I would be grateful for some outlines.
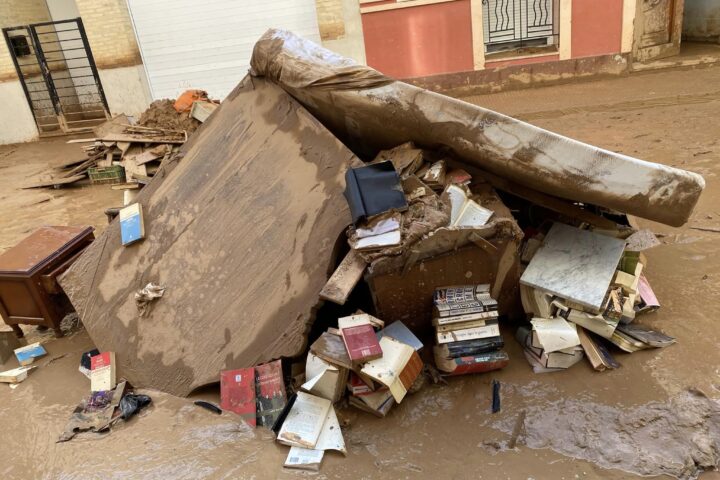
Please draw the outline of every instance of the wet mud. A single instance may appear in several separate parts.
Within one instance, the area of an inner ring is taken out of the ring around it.
[[[318,474],[292,473],[281,468],[288,448],[275,445],[270,432],[248,429],[236,415],[212,413],[191,404],[196,399],[219,401],[217,386],[206,387],[186,400],[146,389],[154,404],[126,423],[120,423],[106,436],[83,435],[64,444],[55,443],[77,403],[89,390],[88,380],[76,370],[81,353],[94,346],[84,330],[65,339],[43,338],[49,357],[15,390],[0,384],[0,479],[175,478],[392,479],[566,479],[691,478],[718,459],[720,379],[720,331],[716,320],[720,305],[720,234],[711,230],[720,228],[720,122],[716,121],[720,100],[715,93],[720,82],[720,67],[699,70],[664,71],[618,79],[475,97],[468,100],[503,113],[521,117],[532,114],[535,125],[605,148],[698,172],[708,183],[687,226],[674,228],[639,219],[638,224],[662,235],[660,245],[648,251],[647,276],[663,307],[657,312],[638,317],[638,321],[677,338],[678,342],[667,349],[615,355],[622,368],[598,374],[583,362],[566,372],[533,375],[509,329],[504,331],[511,360],[508,368],[492,374],[449,379],[448,385],[429,385],[407,398],[383,420],[346,407],[337,411],[348,447],[348,457],[328,453]],[[102,230],[106,223],[103,209],[121,204],[122,194],[105,186],[62,189],[21,190],[17,187],[48,166],[83,153],[77,145],[65,145],[62,139],[23,145],[0,146],[0,252],[5,250],[42,224],[91,224]],[[502,411],[490,414],[492,379],[501,381]],[[522,411],[527,415],[515,449],[507,448]],[[720,480],[718,471],[700,473],[700,480]],[[17,365],[11,360],[0,367],[6,370]],[[694,95],[690,103],[682,95]]]

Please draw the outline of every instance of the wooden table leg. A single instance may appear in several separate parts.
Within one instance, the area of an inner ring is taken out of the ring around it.
[[[24,333],[22,329],[18,326],[20,325],[12,324],[14,325],[10,325],[15,334],[17,338],[22,338],[24,337]]]

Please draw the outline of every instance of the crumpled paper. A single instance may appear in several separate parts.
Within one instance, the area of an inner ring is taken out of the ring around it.
[[[144,316],[148,311],[150,302],[158,298],[162,297],[166,288],[167,287],[159,285],[152,283],[149,283],[143,288],[137,291],[134,296],[136,305],[140,316]]]

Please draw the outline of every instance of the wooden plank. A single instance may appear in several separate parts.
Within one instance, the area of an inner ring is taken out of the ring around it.
[[[143,165],[154,160],[160,159],[165,153],[159,154],[155,153],[152,148],[151,150],[147,150],[135,156],[135,162],[137,166]]]
[[[22,187],[22,189],[29,189],[47,187],[52,187],[70,184],[74,183],[87,177],[87,174],[81,174],[70,177],[58,178],[51,179],[46,181],[42,181]]]
[[[85,138],[81,139],[75,139],[66,141],[67,144],[88,143],[97,141],[96,140],[96,138]]]
[[[121,151],[123,157],[132,144],[132,142],[128,142],[122,141],[124,142],[117,142],[116,145]]]
[[[113,133],[103,137],[102,141],[128,142],[135,143],[156,143],[177,144],[181,144],[185,143],[185,140],[171,137],[166,137],[160,136],[156,137],[131,134],[117,134]]]
[[[351,249],[337,268],[323,288],[320,293],[320,298],[340,305],[344,305],[348,297],[361,278],[367,266],[367,264],[354,249]]]
[[[122,190],[135,189],[139,189],[141,185],[137,182],[127,182],[125,183],[119,184],[115,184],[111,185],[111,189],[114,190]]]
[[[147,176],[146,166],[142,165],[137,165],[135,158],[142,154],[142,147],[136,145],[132,145],[123,156],[122,165],[124,166],[125,170],[126,181],[131,181],[142,176]]]
[[[73,177],[82,173],[86,172],[88,168],[90,168],[96,165],[96,161],[92,159],[89,159],[82,163],[83,164],[78,165],[67,172],[63,174],[61,178],[68,178]]]
[[[69,160],[64,162],[60,164],[55,166],[55,168],[59,169],[63,169],[75,166],[82,163],[87,161],[87,158],[81,158],[83,159],[79,159]]]

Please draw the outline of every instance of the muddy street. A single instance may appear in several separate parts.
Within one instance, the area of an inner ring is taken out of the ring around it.
[[[347,459],[334,452],[327,454],[317,478],[569,479],[694,478],[698,469],[709,468],[718,461],[717,441],[720,436],[720,337],[716,319],[720,304],[720,120],[720,66],[688,70],[663,70],[614,79],[468,97],[463,100],[527,121],[541,127],[609,150],[700,173],[707,185],[688,224],[678,229],[637,218],[637,224],[658,233],[662,244],[646,252],[649,262],[646,273],[663,307],[637,321],[678,338],[669,348],[615,355],[623,367],[597,374],[586,361],[565,372],[534,375],[510,329],[504,332],[511,365],[497,372],[448,379],[448,385],[428,385],[395,408],[387,418],[381,419],[348,407],[337,411],[348,448]],[[214,478],[242,479],[307,477],[282,468],[287,449],[276,444],[270,431],[250,428],[231,412],[218,416],[192,405],[195,399],[219,400],[219,386],[205,387],[185,399],[146,389],[154,403],[130,421],[116,425],[108,435],[83,434],[66,443],[55,443],[73,410],[88,388],[87,379],[78,372],[78,358],[94,345],[82,328],[61,339],[25,326],[28,337],[42,340],[48,353],[31,376],[14,389],[0,383],[0,423],[5,441],[0,449],[0,479],[174,478],[179,479]],[[122,191],[87,185],[58,189],[21,189],[49,167],[83,155],[79,145],[57,138],[34,143],[0,146],[0,254],[41,225],[93,225],[97,236],[107,225],[104,209],[122,205]],[[492,379],[501,381],[502,411],[491,415]],[[515,448],[509,447],[519,417],[526,417]],[[699,477],[704,480],[720,479],[720,473],[709,471]],[[15,358],[0,367],[13,369]]]

